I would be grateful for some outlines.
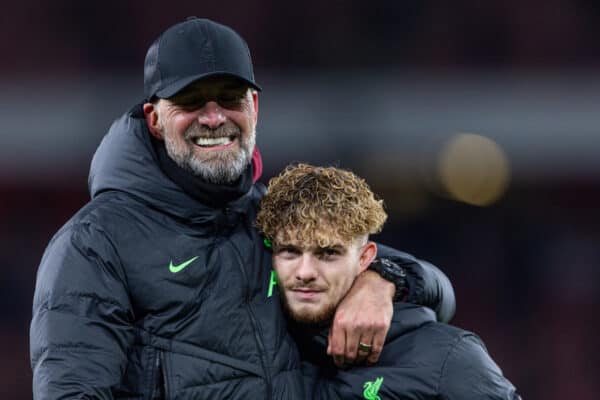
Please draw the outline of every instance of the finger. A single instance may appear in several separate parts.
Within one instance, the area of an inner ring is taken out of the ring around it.
[[[339,356],[344,354],[345,346],[345,332],[335,320],[329,333],[327,354],[334,356]]]
[[[358,353],[358,344],[361,337],[361,333],[357,327],[355,327],[345,332],[346,334],[345,352],[344,354],[346,363],[355,364]]]
[[[387,331],[381,331],[376,333],[373,337],[371,352],[367,358],[367,364],[373,364],[378,361],[382,351]]]
[[[333,353],[332,355],[334,363],[338,368],[345,368],[346,364],[346,361],[342,350],[338,353]]]
[[[338,356],[333,356],[334,364],[339,368],[345,368],[346,366],[347,365],[343,356],[337,355]]]
[[[355,360],[355,364],[358,365],[364,364],[370,354],[370,351],[359,349],[357,353],[357,356]]]
[[[344,355],[346,344],[346,334],[345,330],[341,328],[341,324],[334,322],[329,334],[329,338],[327,354],[331,355],[333,359],[336,366],[342,368],[345,364],[345,359]]]
[[[373,336],[369,337],[364,335],[361,337],[359,341],[356,360],[355,359],[355,364],[361,364],[365,363],[365,362],[369,356],[372,350],[372,347],[369,347],[369,349],[367,349],[362,346],[363,344],[368,346],[372,346],[371,345],[373,341]]]

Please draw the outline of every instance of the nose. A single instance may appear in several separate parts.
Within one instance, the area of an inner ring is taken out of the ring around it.
[[[296,269],[295,274],[295,279],[304,283],[308,283],[317,280],[317,271],[314,258],[309,254],[303,254]]]
[[[215,129],[223,125],[226,121],[226,117],[223,110],[216,101],[209,101],[201,108],[197,118],[200,125],[206,127],[210,129]]]

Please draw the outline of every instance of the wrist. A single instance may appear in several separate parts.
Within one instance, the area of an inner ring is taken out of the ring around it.
[[[368,268],[368,270],[379,275],[384,280],[391,284],[393,291],[392,298],[394,302],[404,301],[408,294],[409,290],[408,291],[407,274],[403,267],[386,258],[378,258],[372,262]]]
[[[384,278],[377,272],[370,269],[366,269],[361,275],[363,281],[368,283],[375,292],[379,293],[383,296],[388,297],[393,301],[395,296],[396,291],[396,287],[394,283]]]

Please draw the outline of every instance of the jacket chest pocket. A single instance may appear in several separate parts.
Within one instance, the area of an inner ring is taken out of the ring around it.
[[[129,277],[129,282],[133,295],[133,300],[139,313],[138,317],[157,311],[164,311],[167,304],[183,304],[191,301],[196,302],[206,295],[214,281],[217,272],[214,265],[209,264],[206,255],[189,253],[182,256],[166,257],[162,256],[159,261],[154,261],[136,268],[136,272]]]

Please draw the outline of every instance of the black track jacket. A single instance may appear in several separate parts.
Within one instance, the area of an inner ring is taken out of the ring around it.
[[[30,334],[30,346],[34,399],[306,399],[297,348],[287,331],[276,288],[272,291],[271,257],[253,224],[262,192],[256,184],[240,198],[219,208],[208,207],[186,193],[161,171],[142,113],[139,105],[114,122],[92,160],[89,183],[92,200],[71,218],[53,237],[42,258],[37,277]],[[430,266],[407,260],[418,272],[421,287],[415,287],[419,298],[438,310],[454,312],[454,296],[446,278]]]
[[[391,399],[412,400],[520,400],[513,385],[503,376],[502,372],[489,355],[482,341],[474,334],[447,324],[436,322],[434,313],[428,308],[406,303],[397,303],[395,308],[391,327],[378,363],[372,366],[360,366],[342,370],[336,368],[322,353],[326,345],[326,332],[314,333],[300,327],[294,331],[301,353],[310,363],[304,363],[308,397],[314,399],[342,399],[381,400]],[[314,365],[321,365],[320,370]]]

